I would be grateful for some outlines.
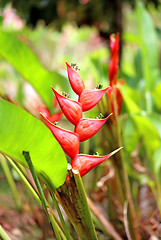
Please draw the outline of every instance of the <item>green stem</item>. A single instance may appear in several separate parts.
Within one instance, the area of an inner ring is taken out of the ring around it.
[[[52,190],[51,188],[51,192],[52,198],[54,202],[54,204],[56,208],[58,214],[63,227],[64,232],[66,236],[66,238],[67,240],[71,240],[71,237],[70,236],[65,222],[61,212],[57,201],[55,195]]]
[[[9,185],[11,189],[17,205],[19,209],[20,208],[21,208],[22,205],[21,202],[18,191],[17,192],[17,188],[16,185],[14,181],[8,165],[6,160],[4,156],[0,154],[0,161],[4,172]]]
[[[81,239],[82,240],[97,240],[97,238],[92,220],[84,189],[83,184],[78,171],[74,169],[71,168],[71,165],[68,165],[68,176],[65,182],[62,186],[57,189],[56,194],[56,195],[58,199],[65,211],[76,231]]]
[[[39,197],[39,196],[35,190],[31,185],[28,180],[22,172],[17,166],[14,162],[13,160],[6,156],[5,156],[8,161],[15,170],[19,175],[24,184],[25,184],[32,194],[40,206],[41,207],[42,207],[42,203]],[[55,219],[56,219],[57,225],[58,230],[63,240],[66,240],[67,239],[64,234],[61,230],[61,226],[59,225],[61,225],[56,216],[53,212],[52,210],[52,213]],[[48,205],[49,207],[49,204]]]
[[[124,201],[126,199],[128,203],[129,209],[129,215],[132,233],[133,239],[141,240],[140,239],[140,234],[138,230],[138,226],[136,217],[135,210],[132,198],[129,182],[127,174],[125,169],[123,156],[121,150],[117,155],[114,155],[114,160],[116,168],[116,170],[120,179],[120,181],[122,188],[124,197]],[[113,87],[112,97],[113,95],[114,112],[115,122],[117,138],[118,147],[120,147],[122,146],[122,142],[120,128],[118,117],[118,111],[115,94],[114,89]],[[119,159],[118,157],[119,155]]]
[[[26,160],[32,175],[36,186],[39,193],[40,199],[44,208],[45,211],[50,223],[51,223],[52,226],[55,233],[56,238],[57,240],[61,240],[60,234],[57,227],[57,223],[53,216],[50,208],[46,201],[45,197],[38,178],[35,171],[30,157],[29,152],[27,152],[23,151],[23,154]]]
[[[0,224],[0,239],[3,240],[11,240],[4,230]]]
[[[22,172],[17,166],[14,162],[13,160],[8,157],[5,158],[8,160],[8,161],[18,174],[23,182],[31,192],[32,194],[35,198],[41,207],[42,207],[41,201],[38,195],[29,182],[25,176]]]

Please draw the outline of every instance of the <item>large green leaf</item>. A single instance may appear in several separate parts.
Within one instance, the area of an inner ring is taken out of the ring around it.
[[[156,84],[159,76],[159,50],[157,33],[152,19],[150,15],[146,9],[141,1],[137,1],[137,3],[135,11],[135,15],[137,30],[136,28],[137,33],[127,32],[124,33],[124,37],[125,41],[129,42],[133,42],[137,44],[141,47],[141,53],[142,65],[141,65],[144,81],[145,79],[145,86],[146,90],[151,91]]]
[[[50,86],[55,86],[56,84],[61,85],[63,90],[67,90],[68,82],[68,80],[60,74],[55,71],[50,72],[45,69],[41,64],[36,56],[26,44],[19,40],[17,36],[14,33],[10,32],[6,32],[0,29],[0,55],[12,65],[24,78],[26,80],[31,84],[42,98],[46,105],[50,108],[52,105],[53,92],[51,91]]]
[[[142,46],[143,66],[143,70],[144,78],[146,82],[146,86],[147,90],[151,90],[155,84],[156,83],[159,72],[158,68],[159,64],[159,57],[158,52],[159,54],[158,44],[158,40],[157,35],[154,24],[151,17],[140,1],[139,1],[136,8],[136,14],[138,30],[138,33],[142,43],[141,46]]]
[[[24,110],[6,101],[0,99],[0,152],[8,156],[14,160],[19,162],[24,165],[27,165],[21,151],[29,151],[30,153],[33,164],[37,173],[47,180],[55,189],[64,183],[66,177],[67,167],[67,162],[64,154],[60,146],[57,142],[48,128],[39,120]]]

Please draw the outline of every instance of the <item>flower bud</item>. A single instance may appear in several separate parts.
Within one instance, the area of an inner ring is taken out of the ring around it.
[[[100,100],[105,92],[106,92],[108,88],[105,89],[97,90],[84,89],[79,97],[79,100],[78,100],[82,105],[82,109],[83,111],[87,111],[94,107]]]
[[[99,156],[95,155],[91,156],[92,155],[78,154],[74,157],[76,158],[73,158],[71,162],[72,168],[76,168],[79,172],[81,176],[83,176],[93,169],[94,168],[103,162],[114,154],[119,151],[122,147],[118,149],[107,155],[103,156]]]
[[[67,98],[63,96],[57,92],[52,87],[52,89],[54,92],[58,102],[62,111],[66,117],[72,124],[76,125],[82,117],[82,105],[80,103],[73,100]]]
[[[78,95],[80,95],[83,90],[85,87],[84,83],[82,79],[78,73],[66,62],[68,75],[69,80],[72,88],[74,92]]]
[[[44,120],[45,120],[46,124],[49,128],[54,136],[61,146],[63,150],[70,158],[74,158],[79,151],[79,138],[78,134],[68,131],[58,127],[50,122],[47,118],[46,118],[40,113]]]
[[[111,60],[109,66],[109,76],[110,86],[112,86],[116,84],[117,84],[118,71],[119,55],[119,34],[116,34],[116,36],[112,35],[110,37],[110,42],[111,56]]]
[[[84,141],[90,138],[96,134],[107,120],[111,115],[111,113],[107,118],[101,119],[83,119],[82,117],[78,123],[75,128],[75,134],[76,132],[79,136],[79,138],[80,142]]]
[[[117,54],[118,56],[119,52],[119,37],[120,39],[119,34],[118,32],[114,37],[113,33],[111,36],[110,34],[110,44],[111,54],[111,58],[115,57],[113,56]]]

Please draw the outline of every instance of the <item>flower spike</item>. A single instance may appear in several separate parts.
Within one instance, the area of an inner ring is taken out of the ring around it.
[[[110,37],[110,44],[111,56],[111,60],[109,66],[109,76],[110,86],[112,86],[116,84],[117,83],[118,71],[119,55],[119,35],[117,32],[116,36],[112,35]]]
[[[72,124],[76,125],[82,117],[82,105],[80,103],[73,100],[67,98],[58,93],[58,92],[51,87],[54,92],[61,109],[66,117]]]
[[[84,89],[79,97],[79,100],[78,100],[82,105],[82,109],[83,111],[87,111],[94,107],[100,100],[105,92],[106,92],[109,87],[108,88],[99,90],[96,90]]]
[[[97,166],[113,155],[121,149],[122,147],[114,151],[109,154],[104,156],[102,156],[92,155],[94,156],[82,154],[77,154],[77,155],[74,159],[73,158],[71,163],[72,167],[72,168],[76,168],[79,172],[81,176],[81,177],[88,173],[90,171]]]
[[[115,37],[113,34],[111,34],[110,39],[110,44],[111,54],[111,58],[113,58],[115,54],[116,55],[118,56],[119,52],[119,39],[120,37],[118,32]]]
[[[78,155],[79,149],[79,136],[75,133],[68,131],[58,127],[50,122],[48,119],[43,116],[44,115],[40,113],[44,120],[45,120],[46,124],[49,128],[54,136],[61,146],[64,152],[71,158],[73,158],[77,153]]]
[[[66,62],[68,75],[69,80],[72,88],[74,92],[78,95],[80,95],[83,90],[84,90],[85,86],[83,81],[79,74]]]
[[[84,141],[90,138],[96,134],[107,120],[112,114],[110,114],[107,118],[101,119],[80,119],[79,123],[76,125],[75,129],[75,133],[79,134],[79,138],[80,142]]]

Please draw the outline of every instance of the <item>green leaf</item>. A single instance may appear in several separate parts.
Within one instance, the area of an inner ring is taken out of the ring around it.
[[[158,52],[159,54],[158,44],[158,40],[156,31],[151,17],[141,1],[138,1],[136,9],[136,15],[138,30],[138,34],[139,38],[141,41],[142,54],[143,60],[143,76],[145,80],[146,84],[146,89],[148,90],[152,90],[153,86],[155,86],[158,77],[159,71],[158,66],[159,68],[159,57]]]
[[[53,93],[50,88],[52,85],[53,87],[57,84],[59,85],[65,90],[64,88],[67,88],[68,84],[68,80],[60,74],[55,71],[50,72],[45,69],[41,64],[36,56],[26,44],[18,39],[18,38],[14,33],[6,32],[2,30],[0,30],[0,55],[14,67],[20,75],[22,75],[26,81],[27,81],[34,87],[37,92],[41,97],[45,103],[47,107],[51,108],[52,107],[52,103]]]
[[[154,153],[153,156],[154,171],[156,175],[157,178],[160,174],[161,166],[161,144]]]
[[[129,113],[135,114],[140,112],[140,109],[134,100],[135,98],[135,100],[139,98],[139,97],[138,93],[131,88],[126,85],[121,86],[120,84],[121,95],[122,93],[123,99],[123,100],[125,103]]]
[[[138,115],[132,116],[132,118],[138,130],[139,134],[141,137],[143,141],[144,145],[146,149],[147,154],[149,158],[150,160],[154,152],[158,147],[160,143],[160,137],[158,132],[156,128],[153,123],[152,123],[150,119],[147,118],[146,114],[141,114],[143,115]]]
[[[130,154],[135,150],[138,144],[140,137],[138,131],[136,131],[136,127],[130,116],[129,116],[125,124],[125,120],[123,120],[122,124],[124,128],[122,129],[124,129],[123,134],[123,144],[126,150],[126,152],[128,152]]]
[[[23,155],[22,156],[22,151],[29,151],[34,167],[38,174],[42,176],[45,181],[50,184],[55,188],[56,188],[63,184],[66,178],[67,168],[67,163],[65,155],[60,146],[57,142],[48,128],[41,121],[37,119],[33,116],[22,109],[13,104],[3,100],[0,100],[0,152],[8,156],[14,160],[26,166],[27,166],[26,162]]]
[[[159,82],[155,87],[152,92],[152,95],[159,110],[161,110],[161,82]]]

